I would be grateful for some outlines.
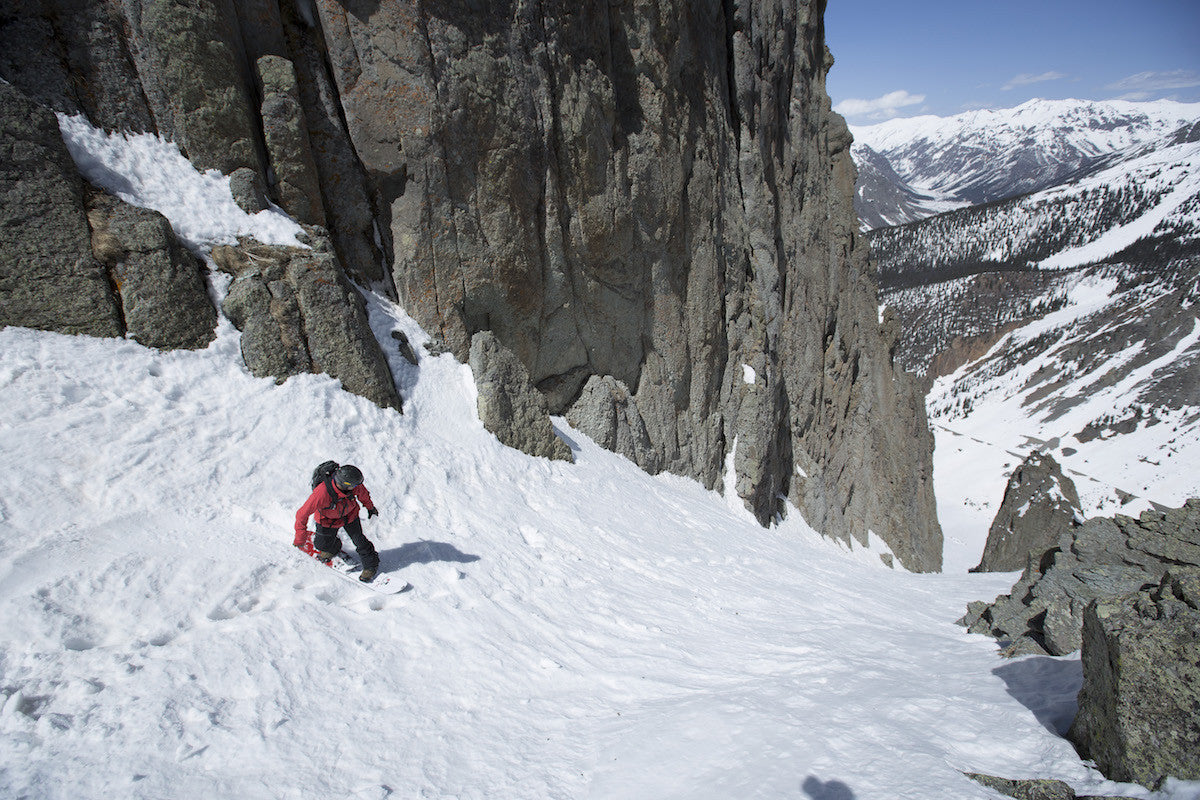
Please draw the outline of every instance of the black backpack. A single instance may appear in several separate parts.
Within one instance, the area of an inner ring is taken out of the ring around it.
[[[332,483],[333,473],[337,470],[340,465],[334,461],[326,461],[317,466],[312,473],[311,487],[314,491],[318,485],[324,483],[331,503],[326,509],[332,509],[336,507],[339,500],[339,496],[334,490]]]
[[[317,466],[312,473],[311,488],[314,489],[320,484],[330,479],[334,472],[340,465],[334,461],[326,461]]]

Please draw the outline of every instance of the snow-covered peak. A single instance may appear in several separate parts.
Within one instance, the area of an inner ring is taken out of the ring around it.
[[[1187,104],[1164,100],[1152,102],[1061,100],[1034,99],[1013,108],[993,110],[974,110],[947,117],[929,115],[897,119],[869,126],[850,126],[856,142],[864,144],[883,154],[923,141],[931,145],[974,137],[1021,146],[1032,132],[1038,139],[1047,140],[1046,131],[1074,132],[1077,143],[1095,152],[1113,152],[1160,136],[1184,123],[1200,119],[1200,104]]]
[[[1165,101],[1141,103],[1118,101],[1033,100],[1012,109],[971,111],[951,117],[928,116],[894,120],[876,125],[851,128],[856,140],[852,152],[860,168],[860,184],[856,206],[865,227],[879,227],[880,221],[896,224],[911,221],[948,208],[986,203],[1049,188],[1172,136],[1181,128],[1200,121],[1200,105]],[[905,199],[900,207],[891,201],[898,197]]]

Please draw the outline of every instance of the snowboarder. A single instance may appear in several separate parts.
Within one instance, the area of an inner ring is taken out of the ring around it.
[[[312,541],[318,559],[328,562],[341,551],[341,541],[338,535],[338,528],[344,528],[354,545],[363,566],[360,581],[371,582],[378,571],[379,557],[373,545],[364,535],[359,517],[360,500],[367,510],[369,518],[379,514],[363,482],[362,472],[354,465],[341,465],[313,489],[312,494],[296,513],[294,546],[302,549],[310,536],[307,530],[308,519],[315,514],[315,532]]]

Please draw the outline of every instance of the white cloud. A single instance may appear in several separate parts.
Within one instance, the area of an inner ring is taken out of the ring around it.
[[[914,95],[904,90],[898,90],[874,99],[847,99],[837,104],[833,110],[840,114],[850,117],[856,117],[867,116],[874,119],[888,119],[897,115],[900,109],[904,107],[923,103],[926,99],[925,95]]]
[[[1172,70],[1170,71],[1149,71],[1134,74],[1108,85],[1107,89],[1143,95],[1164,90],[1196,87],[1200,85],[1200,73],[1192,70]]]
[[[1025,86],[1037,83],[1061,80],[1069,77],[1064,73],[1053,71],[1049,71],[1039,74],[1023,73],[1014,77],[1000,89],[1003,91],[1008,91],[1020,86]]]

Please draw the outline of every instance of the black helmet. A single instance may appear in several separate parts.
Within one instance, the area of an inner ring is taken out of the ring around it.
[[[333,474],[333,482],[335,486],[343,492],[350,492],[363,482],[363,476],[360,470],[356,467],[352,465],[342,465],[337,468]]]

